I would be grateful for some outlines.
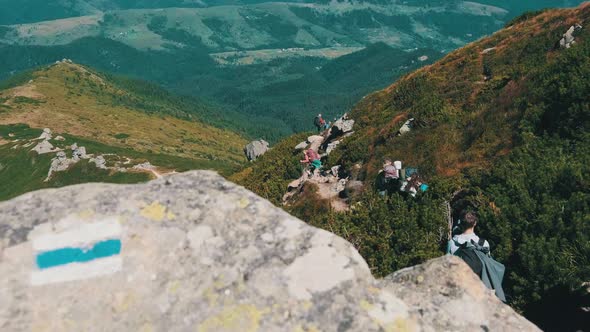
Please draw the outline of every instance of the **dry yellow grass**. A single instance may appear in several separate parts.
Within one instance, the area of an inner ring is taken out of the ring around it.
[[[13,89],[0,92],[0,98],[8,98],[6,104],[11,106],[12,110],[0,114],[0,124],[25,123],[32,127],[43,128],[47,127],[58,133],[66,133],[114,146],[129,147],[139,151],[150,151],[195,159],[216,159],[236,163],[243,162],[242,148],[247,143],[245,139],[235,133],[203,124],[199,122],[182,120],[171,116],[153,115],[125,106],[117,106],[102,96],[109,95],[125,97],[126,92],[108,83],[101,77],[75,64],[61,63],[50,67],[46,70],[35,73],[33,81]],[[130,136],[124,139],[115,138],[118,133]]]

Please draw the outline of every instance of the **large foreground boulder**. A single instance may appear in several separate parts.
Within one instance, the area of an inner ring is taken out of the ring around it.
[[[253,161],[255,160],[266,153],[269,149],[269,143],[264,140],[255,140],[257,141],[253,141],[244,147],[244,152],[249,161]]]
[[[140,185],[87,184],[30,193],[0,204],[0,328],[4,331],[293,331],[427,331],[450,325],[437,325],[435,305],[441,303],[461,305],[453,319],[464,319],[471,314],[470,307],[459,300],[485,301],[488,308],[486,312],[475,311],[471,321],[494,330],[532,331],[536,328],[486,292],[484,287],[471,272],[461,278],[468,283],[465,290],[459,283],[447,294],[445,286],[453,280],[440,280],[438,284],[428,274],[421,279],[428,289],[415,288],[424,294],[420,300],[409,297],[395,283],[409,288],[413,280],[396,277],[391,281],[377,281],[371,276],[368,266],[351,244],[333,234],[309,226],[248,191],[229,182],[212,172],[192,172],[164,178]],[[453,318],[454,310],[441,310],[441,319]],[[432,261],[426,266],[445,267],[440,261]],[[500,325],[496,316],[505,318],[511,323]],[[415,308],[421,305],[427,310],[425,315]],[[458,296],[462,294],[481,294],[472,297]]]

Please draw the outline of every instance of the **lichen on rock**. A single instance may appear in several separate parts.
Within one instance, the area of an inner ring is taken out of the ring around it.
[[[414,308],[419,305],[394,285],[405,285],[404,277],[397,276],[390,281],[378,281],[372,277],[368,266],[351,244],[328,232],[311,227],[250,192],[225,180],[213,172],[199,171],[169,176],[141,185],[88,184],[29,193],[0,204],[0,330],[5,331],[30,331],[38,328],[63,331],[148,330],[161,331],[291,331],[315,329],[325,331],[432,331],[437,313],[429,310],[427,319]],[[473,276],[467,276],[482,295],[472,299],[493,304],[484,316],[475,316],[492,329],[519,326],[524,330],[535,330],[533,326],[483,290],[484,286]],[[53,245],[57,255],[67,248],[84,248],[85,261],[57,261],[53,267],[42,268],[35,261]],[[427,273],[423,279],[434,295],[423,295],[421,300],[427,309],[439,288]],[[95,249],[100,243],[121,243],[108,255]],[[502,323],[492,317],[501,310],[506,313],[500,315],[512,323]],[[438,266],[440,262],[435,261],[426,266]]]

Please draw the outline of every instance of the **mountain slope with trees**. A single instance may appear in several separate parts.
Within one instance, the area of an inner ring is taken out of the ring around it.
[[[323,161],[326,168],[341,164],[345,175],[364,184],[364,192],[350,201],[351,212],[336,213],[314,193],[313,186],[304,187],[297,201],[287,206],[287,210],[315,225],[337,233],[355,244],[377,275],[383,276],[393,271],[443,254],[448,232],[446,202],[451,202],[453,217],[466,208],[479,211],[481,222],[477,231],[491,243],[493,255],[508,267],[504,285],[511,304],[546,330],[574,331],[589,324],[588,315],[581,309],[588,306],[589,299],[585,284],[590,278],[590,64],[590,6],[584,5],[574,9],[550,10],[517,18],[504,29],[490,36],[451,53],[440,61],[408,75],[384,90],[364,98],[353,110],[351,117],[356,120],[355,134],[345,140]],[[278,145],[284,153],[270,153],[233,179],[277,203],[282,201],[275,188],[296,178],[298,173],[269,167],[297,162],[291,139]],[[403,161],[405,165],[417,167],[430,185],[429,190],[415,199],[392,191],[387,197],[377,196],[375,184],[384,158]],[[561,47],[559,42],[569,28],[577,25],[584,27],[574,32],[575,42],[570,48]],[[404,122],[411,117],[416,118],[412,132],[401,136],[396,135]],[[245,179],[246,175],[263,181],[254,183]],[[557,313],[560,321],[552,319]]]

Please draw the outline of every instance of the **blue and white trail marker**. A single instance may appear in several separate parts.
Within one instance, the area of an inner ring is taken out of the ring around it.
[[[121,248],[121,238],[122,228],[116,218],[109,218],[102,221],[79,225],[60,233],[43,234],[33,239],[33,248],[35,252],[36,269],[31,273],[31,285],[37,285],[78,280],[111,274],[120,271],[122,267]]]

